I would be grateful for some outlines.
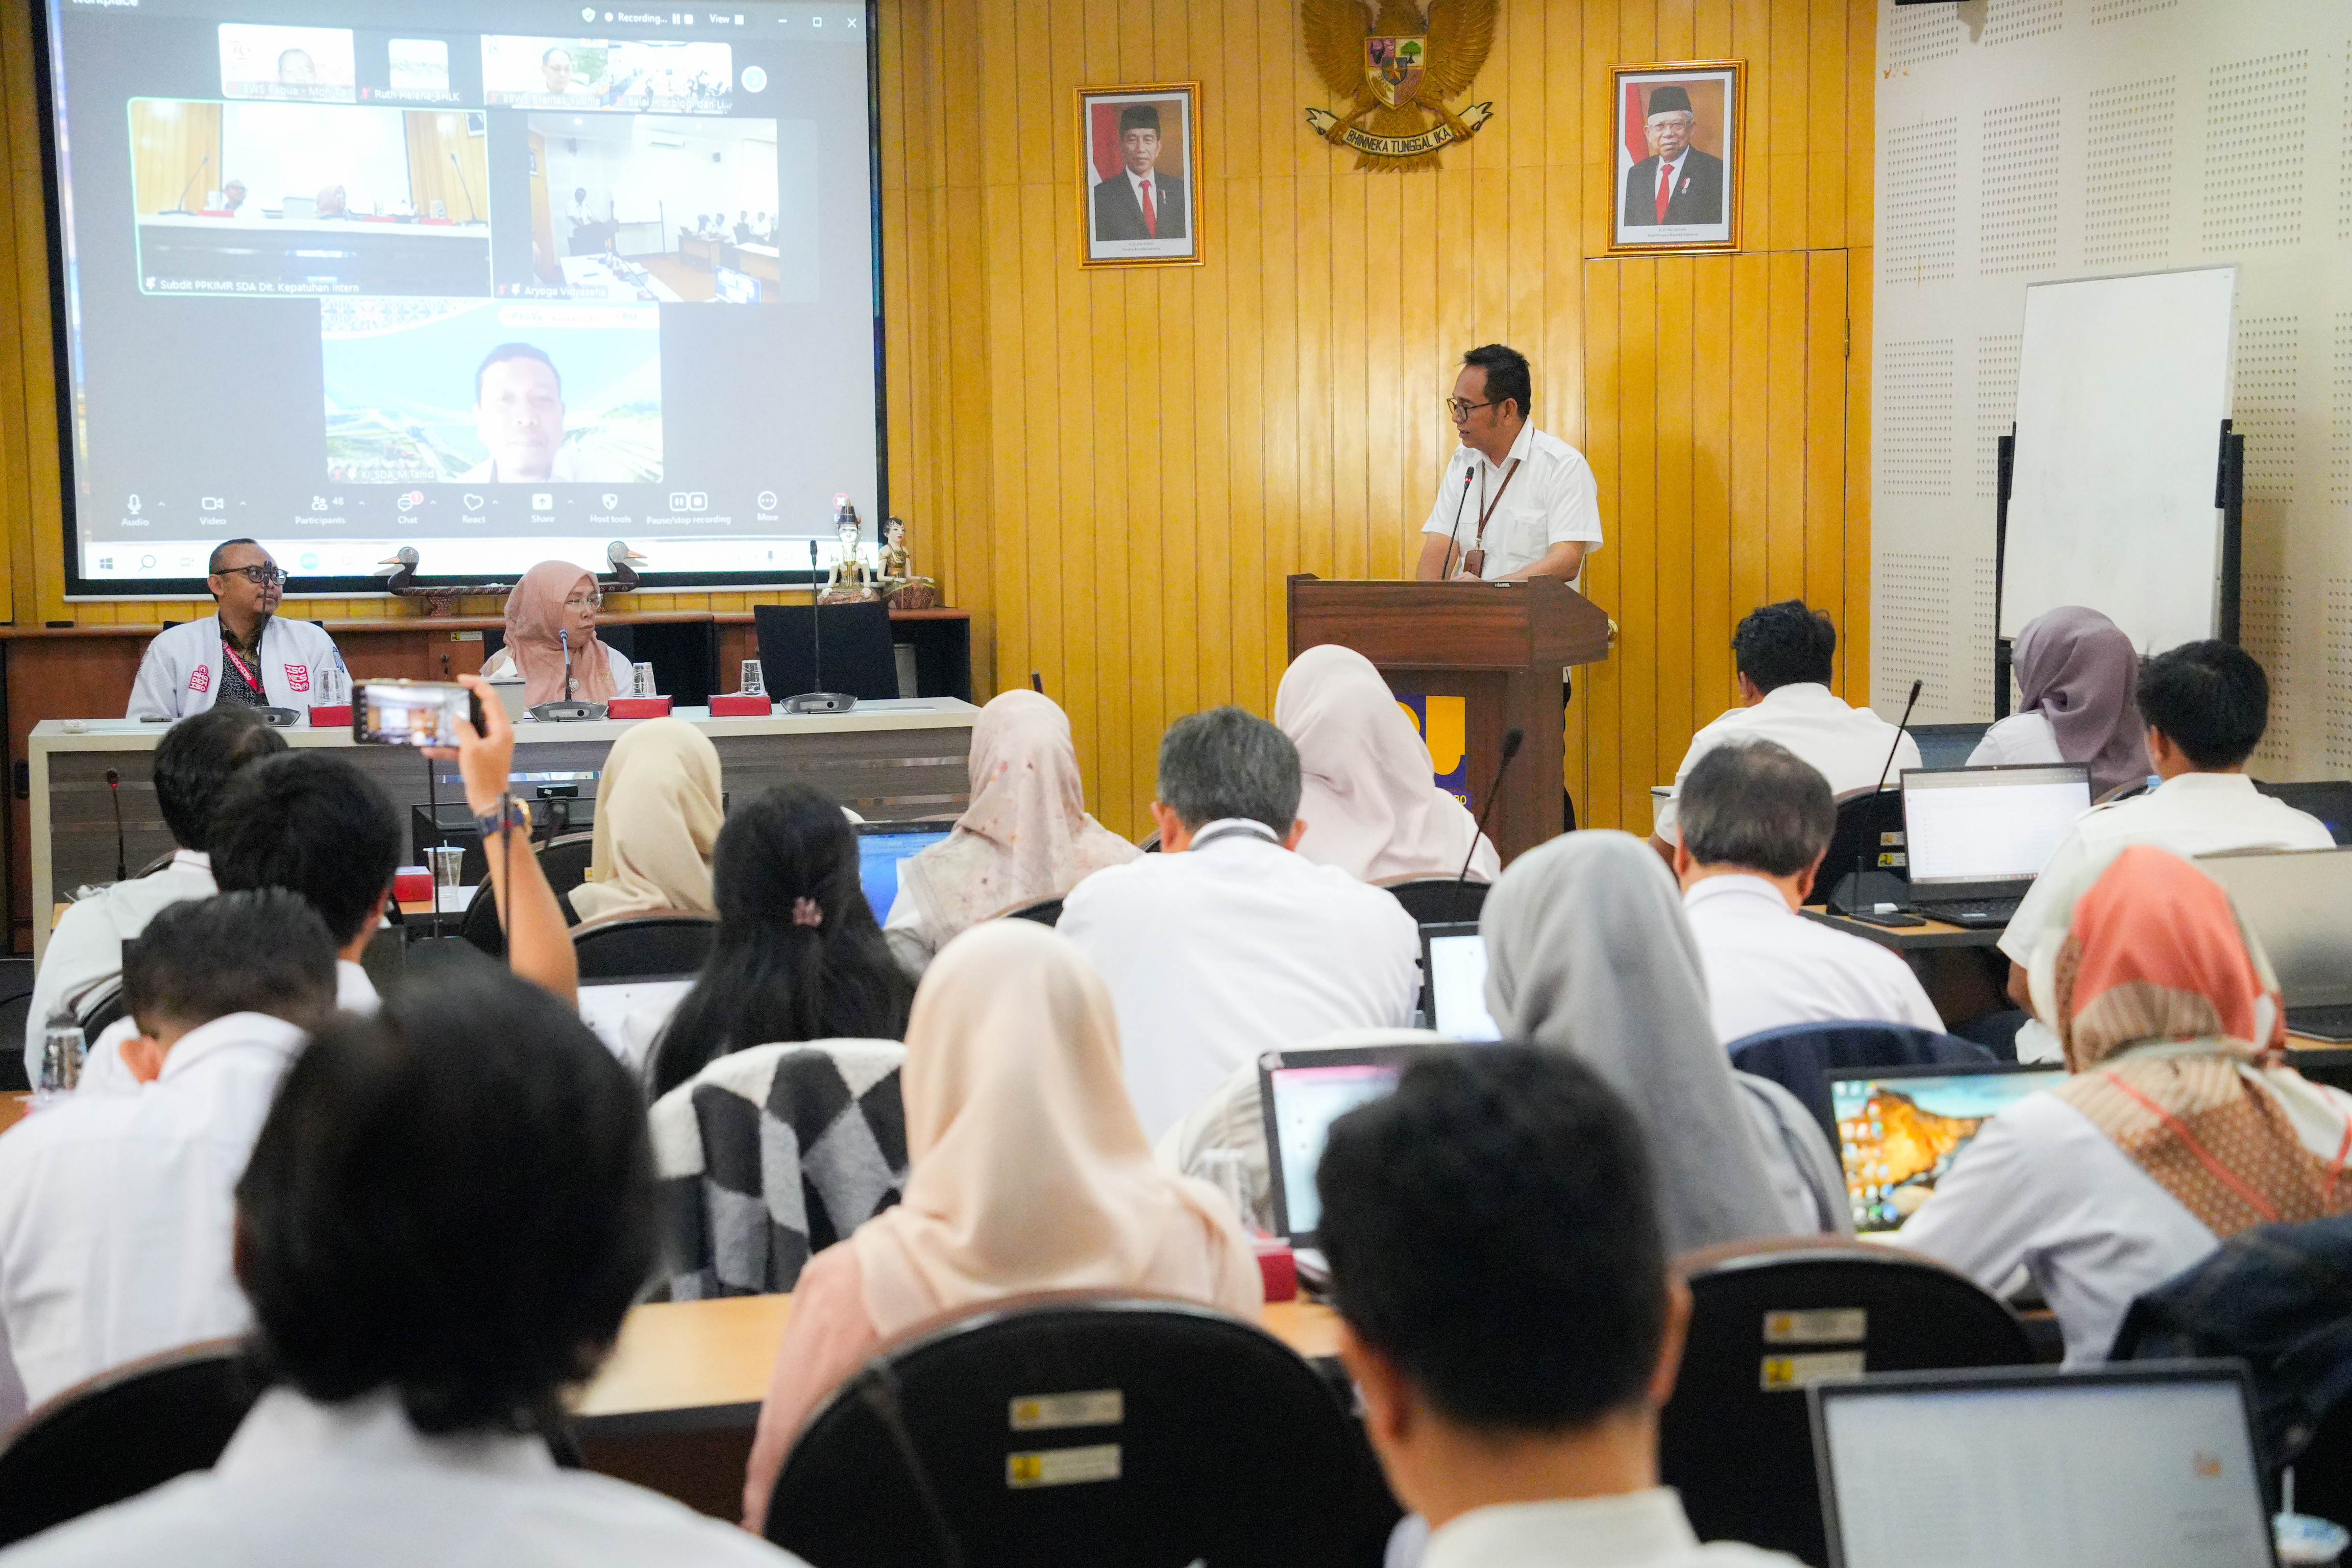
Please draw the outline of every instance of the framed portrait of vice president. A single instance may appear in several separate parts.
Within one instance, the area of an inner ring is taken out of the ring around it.
[[[1080,165],[1077,185],[1082,267],[1197,265],[1202,261],[1197,82],[1079,89],[1076,94]]]
[[[1612,253],[1738,249],[1745,81],[1742,62],[1717,60],[1616,67],[1612,72],[1615,142]]]

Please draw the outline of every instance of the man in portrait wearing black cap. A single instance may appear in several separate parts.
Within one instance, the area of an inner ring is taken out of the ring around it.
[[[1690,145],[1696,117],[1685,88],[1669,83],[1652,89],[1646,103],[1646,127],[1654,153],[1629,170],[1624,192],[1622,226],[1628,227],[1680,225],[1719,225],[1725,222],[1723,161]]]
[[[1131,103],[1122,107],[1118,121],[1121,171],[1096,184],[1093,195],[1096,241],[1186,238],[1188,232],[1186,197],[1182,179],[1155,170],[1162,147],[1160,109],[1153,103]]]

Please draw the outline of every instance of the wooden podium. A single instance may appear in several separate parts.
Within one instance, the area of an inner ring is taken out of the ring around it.
[[[1338,644],[1365,655],[1397,692],[1465,698],[1467,773],[1474,812],[1484,809],[1506,730],[1516,724],[1526,731],[1523,751],[1507,776],[1488,829],[1504,862],[1560,833],[1564,739],[1561,673],[1564,667],[1601,662],[1609,656],[1609,619],[1603,612],[1559,579],[1542,577],[1504,584],[1319,580],[1309,574],[1287,578],[1289,658],[1318,644]]]

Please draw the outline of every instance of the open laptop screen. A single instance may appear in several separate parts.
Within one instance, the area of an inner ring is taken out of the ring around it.
[[[1820,1385],[1813,1391],[1816,1451],[1832,1568],[2011,1568],[2022,1563],[2065,1563],[2070,1568],[2271,1568],[2273,1559],[2242,1381],[2231,1365],[2176,1363],[2061,1373],[1904,1374]]]
[[[2067,1078],[2064,1069],[1989,1064],[1974,1068],[1950,1067],[1833,1070],[1829,1081],[1834,1142],[1838,1144],[1857,1232],[1891,1232],[1925,1203],[1961,1152],[1993,1115],[2028,1094],[2054,1086]]]
[[[951,828],[946,825],[868,824],[858,825],[861,885],[877,922],[887,920],[897,897],[900,864],[922,849],[948,838]]]
[[[1272,1184],[1277,1231],[1300,1246],[1312,1246],[1319,1222],[1319,1201],[1314,1179],[1332,1123],[1346,1111],[1391,1092],[1414,1046],[1385,1046],[1268,1054],[1260,1062],[1262,1107],[1268,1127]]]
[[[2042,869],[2074,823],[2091,804],[2087,769],[2078,764],[1970,768],[1946,771],[1906,770],[1901,778],[1909,879],[1915,893],[1947,887],[2013,881],[2022,889]]]
[[[1500,1029],[1486,1009],[1485,994],[1488,954],[1476,922],[1423,924],[1423,955],[1430,1003],[1429,1027],[1454,1039],[1467,1042],[1491,1042],[1500,1039]]]

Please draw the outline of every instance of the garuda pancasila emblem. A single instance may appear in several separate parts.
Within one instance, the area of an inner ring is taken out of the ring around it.
[[[1357,168],[1405,169],[1434,165],[1443,146],[1468,138],[1493,115],[1491,101],[1470,105],[1456,114],[1444,101],[1467,94],[1491,47],[1499,0],[1433,0],[1425,15],[1408,0],[1379,0],[1376,16],[1361,0],[1300,0],[1306,51],[1334,95],[1352,95],[1352,101],[1340,112],[1314,107],[1305,110],[1308,124],[1326,140],[1358,150]]]

